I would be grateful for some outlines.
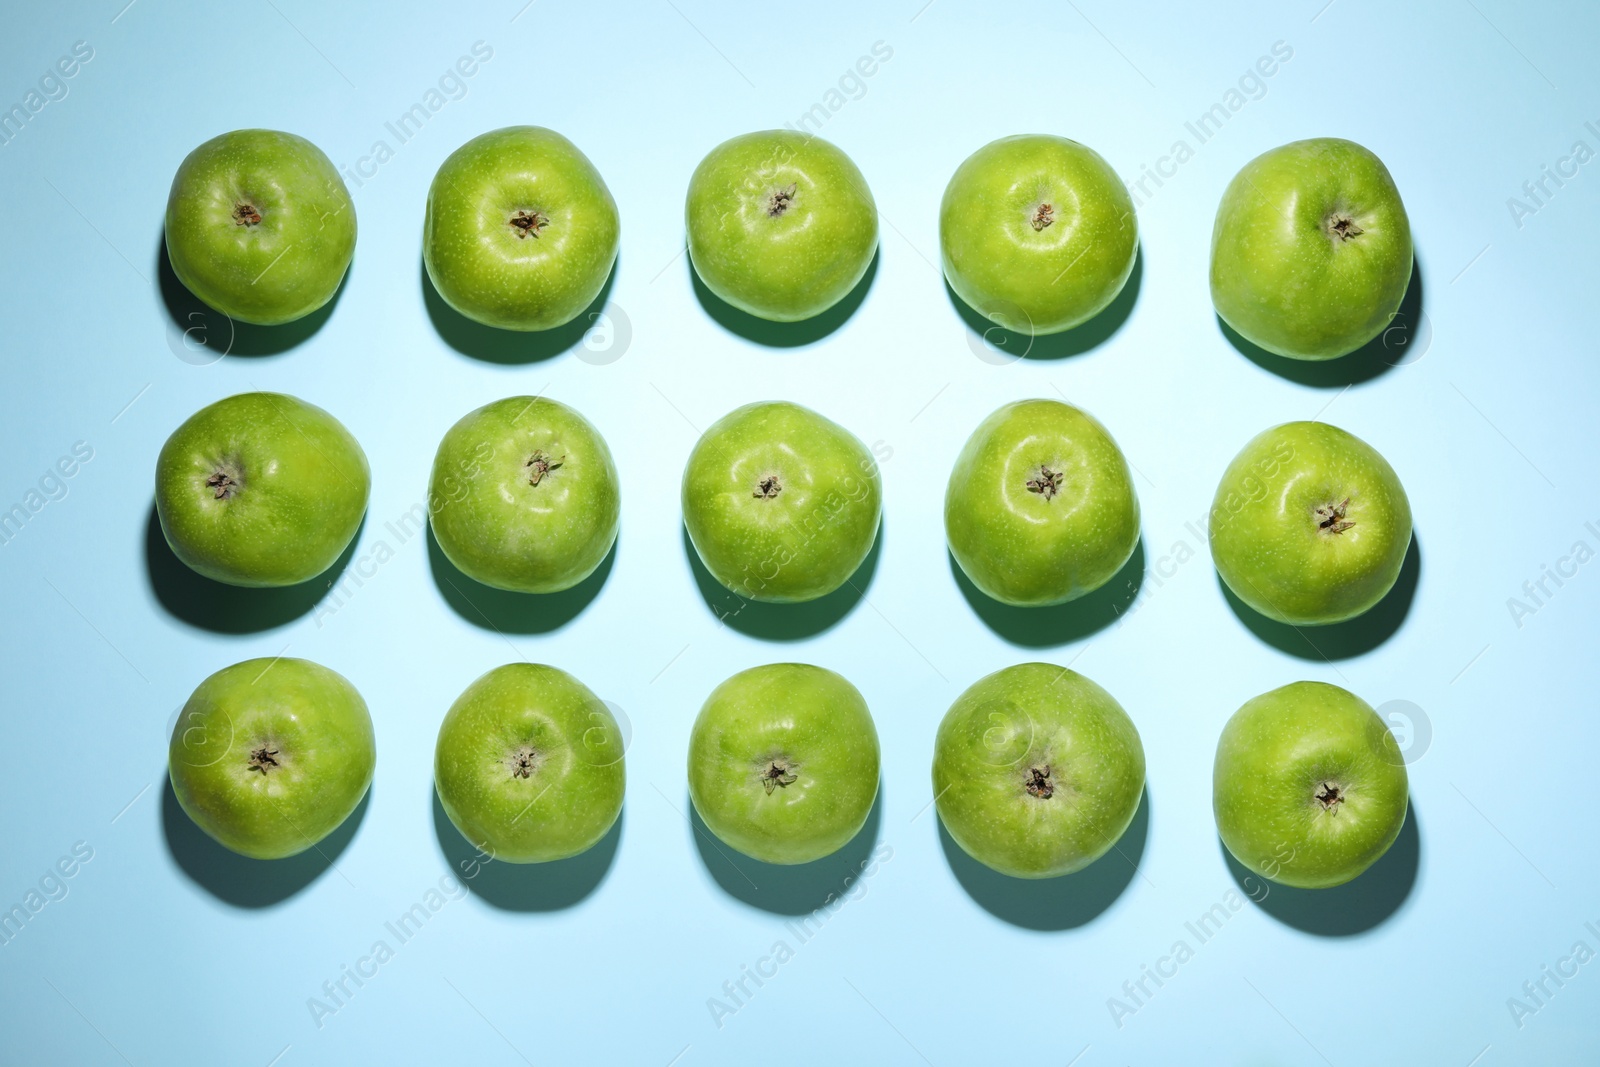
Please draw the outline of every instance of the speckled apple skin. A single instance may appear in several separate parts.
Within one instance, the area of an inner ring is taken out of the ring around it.
[[[600,565],[616,540],[620,521],[620,480],[611,453],[599,431],[574,409],[552,399],[518,395],[493,402],[462,417],[444,436],[436,454],[429,485],[430,520],[437,543],[449,561],[470,578],[492,587],[526,593],[555,593],[580,583]],[[556,464],[539,473],[533,464],[539,462]]]
[[[878,213],[864,176],[845,153],[827,141],[793,131],[777,130],[740,135],[720,144],[705,157],[691,176],[685,209],[689,256],[702,281],[720,299],[747,313],[773,321],[790,322],[814,317],[844,298],[864,276],[879,242]],[[769,212],[772,196],[793,184],[794,196],[779,215]]]
[[[1216,491],[1208,525],[1211,550],[1218,573],[1231,591],[1254,610],[1271,619],[1297,626],[1344,622],[1373,608],[1390,590],[1398,579],[1412,535],[1412,516],[1408,498],[1396,472],[1374,448],[1348,432],[1325,423],[1301,421],[1273,427],[1252,438],[1228,466]],[[1327,526],[1329,515],[1316,509],[1345,503],[1344,517]]]
[[[1360,875],[1388,850],[1400,833],[1408,808],[1408,776],[1397,742],[1375,710],[1345,689],[1321,682],[1300,681],[1248,700],[1229,720],[1220,736],[1214,764],[1213,807],[1219,834],[1231,854],[1248,869],[1283,884],[1301,888],[1325,888],[1343,884]],[[1330,808],[1317,799],[1327,782],[1338,786],[1342,800]]]
[[[1037,399],[1004,404],[981,423],[957,455],[947,487],[944,514],[949,549],[966,576],[986,595],[1013,606],[1048,606],[1076,599],[1105,584],[1124,566],[1136,548],[1140,534],[1140,509],[1127,461],[1105,427],[1085,411],[1057,400]],[[1037,478],[1042,466],[1063,476],[1055,497],[1028,490],[1027,483]]]

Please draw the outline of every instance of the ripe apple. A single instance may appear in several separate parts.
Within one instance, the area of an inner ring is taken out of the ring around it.
[[[932,772],[937,813],[952,837],[971,857],[1006,875],[1022,878],[1052,878],[1082,869],[1111,849],[1133,820],[1145,784],[1145,758],[1137,729],[1116,700],[1096,683],[1064,667],[1043,663],[1025,663],[1002,669],[979,680],[958,697],[938,726]]]
[[[882,495],[878,468],[869,450],[849,431],[807,408],[786,401],[748,404],[724,416],[702,435],[688,459],[682,486],[684,521],[692,542],[708,571],[734,593],[752,600],[789,603],[813,600],[837,589],[857,570],[872,548],[879,525]]]
[[[1412,274],[1413,254],[1409,220],[1392,177],[1379,158],[1360,144],[1337,138],[1315,138],[1282,145],[1251,160],[1230,182],[1219,205],[1212,238],[1210,284],[1215,311],[1239,334],[1265,350],[1295,359],[1327,360],[1353,352],[1383,332],[1396,314]]]
[[[319,309],[333,297],[352,259],[357,231],[355,208],[340,175],[327,156],[310,141],[290,133],[248,128],[217,136],[192,151],[181,164],[171,186],[165,220],[165,240],[173,272],[199,299],[236,320],[263,325],[285,324]]]
[[[372,782],[376,746],[366,702],[345,678],[324,666],[299,658],[249,659],[218,671],[200,683],[180,713],[169,744],[169,771],[174,792],[183,810],[210,836],[234,852],[257,859],[276,859],[294,855],[312,847],[339,826],[354,810]]]
[[[553,329],[574,319],[596,300],[619,253],[620,222],[615,201],[597,169],[574,144],[555,131],[535,126],[513,126],[478,135],[449,155],[433,179],[427,198],[423,240],[424,267],[442,299],[467,318],[501,329],[528,331]]]
[[[1381,717],[1367,703],[1344,689],[1326,683],[1301,681],[1271,691],[1247,701],[1228,721],[1220,737],[1214,765],[1213,803],[1219,834],[1230,853],[1244,866],[1282,884],[1302,888],[1327,888],[1348,882],[1370,867],[1396,841],[1407,814],[1408,778],[1399,746]]]
[[[849,157],[828,141],[794,131],[776,130],[736,136],[713,149],[693,172],[687,193],[686,218],[689,255],[695,270],[715,296],[752,315],[781,323],[814,317],[844,298],[864,276],[879,242],[876,206],[863,176]]]
[[[1213,500],[1208,536],[1216,568],[1227,586],[1251,608],[1269,618],[1294,625],[1332,624],[1352,618],[1374,607],[1395,584],[1412,537],[1412,520],[1407,496],[1392,466],[1370,445],[1342,429],[1320,422],[1291,422],[1266,430],[1251,440],[1227,467]]]
[[[1047,606],[1075,599],[1107,583],[1132,556],[1140,535],[1140,509],[1127,462],[1105,427],[1083,410],[1054,400],[1038,399],[1005,404],[982,422],[963,446],[950,476],[945,501],[945,525],[950,551],[968,578],[988,596],[1012,606]]]
[[[435,784],[445,813],[467,841],[496,860],[518,863],[555,861],[584,852],[602,839],[621,813],[625,789],[624,738],[608,706],[572,675],[551,666],[515,662],[492,670],[473,682],[447,711],[438,735],[435,763]]]
[[[234,395],[199,410],[174,431],[160,451],[156,472],[156,509],[165,538],[179,560],[208,578],[238,586],[265,587],[299,584],[324,572],[338,559],[358,530],[368,502],[371,481],[366,456],[353,436],[328,412],[286,394],[255,392]]]
[[[491,587],[529,593],[551,593],[577,585],[600,565],[618,537],[621,484],[609,450],[599,432],[578,411],[551,399],[521,396],[495,401],[464,416],[444,435],[435,458],[429,488],[430,523],[445,556],[466,575]]]
[[[747,669],[725,680],[710,695],[697,716],[690,737],[688,776],[691,801],[709,830],[728,845],[759,860],[776,864],[802,864],[832,854],[855,837],[866,821],[879,788],[880,744],[867,705],[856,687],[835,672],[807,664],[781,663]]]
[[[943,195],[939,217],[941,261],[951,287],[967,304],[1006,328],[1032,334],[1052,334],[1077,326],[1100,312],[1114,300],[1132,273],[1138,245],[1136,212],[1123,181],[1099,154],[1078,142],[1052,135],[1015,135],[996,140],[975,151],[957,168]],[[1015,310],[1026,316],[1026,322],[1015,322]]]

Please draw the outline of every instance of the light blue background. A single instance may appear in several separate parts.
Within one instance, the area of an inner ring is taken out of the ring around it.
[[[822,3],[390,4],[104,2],[11,7],[0,43],[0,105],[17,101],[79,39],[94,56],[0,153],[4,385],[0,392],[0,507],[11,507],[79,440],[95,455],[0,553],[5,659],[0,906],[18,902],[77,841],[94,855],[0,953],[1,1055],[16,1064],[575,1063],[923,1063],[1572,1064],[1597,1062],[1600,962],[1590,962],[1519,1028],[1506,1003],[1581,940],[1600,951],[1594,792],[1600,563],[1584,567],[1517,625],[1506,603],[1581,540],[1598,549],[1595,328],[1600,163],[1590,163],[1518,226],[1506,202],[1581,139],[1600,151],[1595,8],[1492,0],[1215,5]],[[1248,158],[1289,139],[1332,134],[1364,142],[1391,167],[1413,220],[1430,342],[1420,358],[1350,384],[1347,371],[1300,383],[1246,358],[1218,331],[1205,282],[1211,219],[1224,184]],[[1143,205],[1140,285],[1103,342],[1071,357],[996,365],[979,358],[937,272],[937,200],[959,160],[994,136],[1044,130],[1085,141],[1133,181],[1280,40],[1294,56]],[[282,352],[201,364],[160,292],[161,217],[173,169],[203,139],[246,125],[295,130],[349,168],[479,40],[494,56],[353,194],[361,225],[355,262],[336,306]],[[699,589],[679,531],[678,476],[699,428],[738,404],[770,397],[807,403],[887,449],[885,542],[863,600],[815,636],[779,642],[722,623]],[[1147,571],[1132,615],[1054,617],[1061,641],[1026,648],[980,618],[952,576],[939,516],[951,458],[982,416],[1009,399],[1060,394],[1102,418],[1139,471]],[[375,485],[346,596],[284,614],[278,600],[232,597],[261,615],[203,602],[149,534],[153,458],[167,433],[200,405],[251,388],[288,391],[333,411],[366,446]],[[1072,665],[1113,691],[1141,728],[1149,760],[1148,804],[1119,856],[1060,883],[1008,886],[942,845],[927,778],[935,723],[962,688],[989,671],[1034,657]],[[1229,606],[1195,532],[1226,460],[1264,426],[1319,416],[1378,446],[1404,478],[1416,514],[1421,574],[1408,610],[1328,641],[1333,660],[1256,635]],[[1337,682],[1376,704],[1413,701],[1432,732],[1410,734],[1414,835],[1350,890],[1245,901],[1204,945],[1184,925],[1240,891],[1216,839],[1209,803],[1211,753],[1221,724],[1248,696],[1301,677]],[[425,540],[385,529],[421,499],[435,444],[459,415],[497,397],[539,391],[578,407],[608,436],[625,483],[622,538],[603,588],[542,631],[487,625],[434,572]],[[441,159],[475,133],[530,121],[567,133],[607,177],[625,230],[608,318],[570,351],[523,364],[479,359],[475,334],[426,306],[418,252],[423,196]],[[707,314],[682,255],[682,197],[693,165],[725,136],[796,120],[881,40],[893,55],[820,129],[862,167],[883,212],[882,256],[865,299],[841,328],[809,347],[755,345]],[[883,739],[885,791],[869,831],[892,856],[803,944],[781,913],[839,888],[870,840],[806,873],[764,871],[695,842],[682,770],[690,721],[710,688],[738,668],[791,657],[838,669],[867,695]],[[461,839],[436,822],[429,767],[437,724],[452,699],[482,671],[520,657],[564,666],[625,711],[633,731],[622,829],[594,855],[558,870],[487,868],[403,946],[384,929],[462,861]],[[166,739],[175,711],[202,677],[232,661],[286,651],[347,675],[371,704],[381,752],[372,797],[328,867],[299,860],[264,874],[205,845],[166,797]],[[319,1028],[306,1002],[383,938],[396,954]],[[1195,954],[1118,1028],[1106,1002],[1182,938]],[[719,1030],[706,1003],[781,940],[795,953]]]

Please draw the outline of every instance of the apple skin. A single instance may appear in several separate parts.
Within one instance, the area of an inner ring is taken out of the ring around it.
[[[587,851],[605,836],[621,812],[625,790],[624,741],[617,723],[606,704],[571,674],[551,666],[515,662],[493,669],[472,683],[452,705],[440,726],[435,757],[435,784],[445,813],[467,841],[494,859],[514,863],[549,862]]]
[[[1228,721],[1219,739],[1214,768],[1214,812],[1219,833],[1230,853],[1247,868],[1284,885],[1310,889],[1337,886],[1356,878],[1386,852],[1400,834],[1408,808],[1408,777],[1398,745],[1382,719],[1368,704],[1339,686],[1303,680],[1248,700]]]
[[[698,165],[691,178],[685,207],[689,257],[702,282],[720,299],[749,314],[772,321],[791,322],[811,318],[842,300],[864,276],[878,245],[878,218],[875,202],[860,171],[844,152],[823,139],[783,129],[739,135],[717,146]],[[783,195],[790,185],[796,186],[792,197]]]
[[[439,545],[448,559],[467,576],[492,587],[526,593],[548,593],[570,588],[589,576],[602,562],[617,538],[620,518],[620,481],[610,452],[600,433],[577,411],[552,399],[523,396],[502,399],[470,412],[446,431],[436,454],[429,487],[430,522]]]
[[[1036,335],[1052,334],[1080,325],[1106,308],[1122,290],[1134,267],[1138,244],[1137,219],[1131,197],[1119,176],[1097,152],[1071,139],[1049,135],[1016,135],[998,139],[977,150],[957,168],[943,195],[939,218],[941,258],[945,276],[960,299],[1008,329]],[[1015,308],[1029,320],[1021,324],[1006,317]]]
[[[957,698],[938,726],[932,772],[936,809],[951,837],[973,858],[999,872],[1016,878],[1050,878],[1079,871],[1110,850],[1129,826],[1137,810],[1145,781],[1145,757],[1137,728],[1115,699],[1096,683],[1062,666],[1035,662],[1008,667],[980,679]]]
[[[202,408],[176,429],[163,446],[157,459],[155,494],[157,514],[166,540],[179,560],[206,577],[239,587],[291,586],[312,579],[332,566],[354,537],[364,516],[370,493],[370,474],[365,454],[353,436],[329,412],[286,394],[256,392],[234,395]]]
[[[201,682],[180,713],[169,744],[169,774],[179,805],[202,830],[229,850],[257,859],[280,859],[309,849],[343,823],[367,792],[373,777],[376,753],[372,722],[366,704],[353,686],[338,673],[308,660],[278,657],[247,660],[222,669]]]
[[[693,805],[708,828],[724,843],[763,862],[789,865],[810,862],[832,854],[853,839],[865,823],[877,796],[881,755],[877,733],[865,701],[855,686],[833,671],[807,664],[779,663],[747,669],[725,680],[708,696],[691,729],[688,763],[689,790]]]
[[[1254,158],[1230,182],[1219,205],[1212,237],[1210,284],[1215,310],[1234,330],[1254,344],[1278,355],[1303,360],[1330,360],[1361,348],[1389,326],[1408,287],[1414,261],[1408,217],[1391,175],[1379,158],[1357,143],[1337,138],[1315,138],[1283,145]]]
[[[446,159],[433,179],[427,197],[423,242],[424,265],[435,289],[452,308],[474,321],[509,331],[551,330],[574,320],[598,297],[615,262],[620,242],[620,221],[616,204],[598,170],[573,143],[555,131],[535,126],[513,126],[489,132],[469,140]]]
[[[357,233],[355,208],[343,180],[327,156],[310,141],[290,133],[246,128],[212,138],[189,153],[175,174],[166,210],[165,239],[172,268],[179,280],[201,300],[237,321],[273,326],[296,320],[324,306],[336,292],[352,260]]]
[[[948,547],[964,573],[985,595],[1014,606],[1046,606],[1071,601],[1107,583],[1132,556],[1140,535],[1140,509],[1127,462],[1105,427],[1084,411],[1056,400],[1038,399],[1012,402],[996,410],[977,427],[958,455],[947,487],[944,512]]]
[[[1209,525],[1209,541],[1216,569],[1230,590],[1255,611],[1271,619],[1293,625],[1331,624],[1354,618],[1378,604],[1397,581],[1412,535],[1412,516],[1407,496],[1394,470],[1373,447],[1342,429],[1324,423],[1301,421],[1276,426],[1252,438],[1228,466],[1214,496]]]
[[[853,575],[873,547],[881,517],[882,491],[877,465],[868,449],[853,434],[810,409],[788,402],[760,402],[738,408],[713,424],[696,443],[686,466],[682,488],[684,520],[693,545],[708,571],[734,593],[751,600],[785,603],[813,600],[839,588]]]

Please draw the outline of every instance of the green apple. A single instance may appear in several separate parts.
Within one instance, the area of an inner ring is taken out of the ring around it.
[[[513,126],[478,135],[446,158],[429,187],[424,225],[423,254],[427,274],[443,300],[467,318],[501,329],[528,331],[553,329],[573,320],[593,302],[603,288],[619,252],[620,222],[616,203],[597,169],[571,141],[551,130],[534,126]]]
[[[1282,884],[1300,888],[1325,888],[1346,883],[1370,867],[1397,840],[1408,810],[1408,779],[1400,749],[1385,723],[1368,704],[1339,686],[1303,680],[1248,700],[1228,721],[1219,740],[1214,766],[1213,803],[1219,834],[1230,853],[1244,866]]]
[[[328,668],[303,659],[278,657],[247,660],[219,670],[201,683],[180,712],[169,744],[169,770],[174,793],[184,811],[210,836],[234,852],[257,859],[278,859],[310,849],[345,821],[369,789],[375,766],[375,745],[372,722],[365,701],[346,679]]]
[[[949,480],[945,501],[945,524],[949,549],[962,570],[978,589],[1002,603],[1020,606],[1049,606],[1078,598],[1108,582],[1134,553],[1140,534],[1140,510],[1126,459],[1104,426],[1086,412],[1063,402],[1038,398],[1003,405],[982,422],[959,452]]]
[[[1327,360],[1355,351],[1384,331],[1394,318],[1412,276],[1413,254],[1409,220],[1392,177],[1380,159],[1361,145],[1338,138],[1314,138],[1283,145],[1254,158],[1233,178],[1220,201],[1212,237],[1210,282],[1213,304],[1221,318],[1248,341],[1278,355],[1305,360]]]
[[[1137,811],[1145,781],[1145,757],[1137,728],[1116,700],[1096,683],[1064,667],[1043,663],[1025,663],[1002,669],[979,680],[958,697],[938,726],[932,772],[936,809],[951,837],[973,858],[1006,875],[1022,878],[1056,877],[1082,869],[1110,850],[1128,827]]]
[[[185,158],[174,177],[166,210],[165,239],[172,268],[179,280],[201,300],[236,320],[273,326],[298,319],[324,306],[336,292],[352,259],[357,233],[355,209],[346,187],[330,159],[310,141],[290,133],[246,128],[217,136],[196,148]]]
[[[618,537],[621,484],[610,452],[599,432],[578,411],[551,399],[520,396],[495,401],[464,416],[445,434],[436,454],[429,486],[429,511],[433,532],[446,557],[467,576],[492,587],[527,593],[551,593],[577,585],[600,565]]]
[[[695,270],[712,293],[735,308],[768,320],[790,322],[811,318],[837,303],[853,289],[867,271],[879,241],[876,205],[861,173],[847,155],[827,141],[794,131],[777,130],[740,135],[718,145],[702,160],[690,179],[686,208],[688,251]]]
[[[602,839],[620,815],[625,790],[624,735],[607,705],[572,675],[551,666],[515,662],[495,669],[474,681],[449,709],[439,729],[435,762],[435,784],[443,809],[466,840],[493,859],[516,863],[547,862],[583,853]]]
[[[1350,619],[1374,607],[1395,584],[1412,537],[1412,518],[1407,496],[1392,466],[1370,445],[1342,429],[1320,422],[1291,422],[1266,430],[1252,439],[1228,465],[1214,497],[1209,524],[1210,547],[1218,573],[1234,594],[1262,616],[1293,625],[1330,624]]]
[[[695,720],[690,737],[688,775],[691,802],[710,831],[726,844],[760,861],[777,864],[801,864],[832,854],[854,838],[866,821],[879,790],[880,750],[874,723],[859,691],[838,673],[808,664],[780,663],[747,669],[725,680],[711,693]]]
[[[166,539],[178,559],[208,578],[238,586],[263,587],[294,585],[327,571],[354,538],[366,510],[371,486],[367,458],[355,438],[329,412],[286,394],[252,392],[221,399],[195,413],[173,432],[160,451],[156,470],[155,507]]]
[[[786,402],[766,402],[741,406],[712,425],[700,438],[689,457],[682,484],[682,509],[690,539],[708,571],[734,593],[752,600],[799,603],[820,597],[842,586],[865,560],[877,536],[882,504],[880,477],[873,455],[848,431],[806,407]]]
[[[941,260],[949,285],[967,304],[1008,329],[1031,334],[1053,334],[1081,324],[1107,307],[1121,291],[1134,267],[1138,243],[1135,209],[1125,184],[1097,152],[1071,139],[1050,135],[1015,135],[992,141],[969,156],[956,170],[944,192],[939,217]]]

